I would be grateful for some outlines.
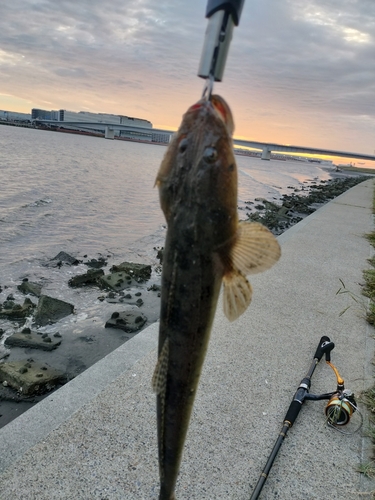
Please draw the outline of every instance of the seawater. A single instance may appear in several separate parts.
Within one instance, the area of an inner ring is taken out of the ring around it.
[[[136,242],[146,237],[158,239],[164,219],[159,206],[158,193],[154,187],[155,177],[166,148],[162,146],[97,138],[93,137],[5,126],[0,126],[0,165],[1,179],[0,202],[0,270],[35,259],[52,258],[61,250],[73,253],[113,253],[120,256],[131,246],[136,249]],[[244,203],[259,197],[277,201],[289,189],[310,181],[329,178],[329,173],[315,164],[290,161],[268,161],[237,155],[239,178],[239,208],[245,208]]]
[[[108,297],[102,302],[104,292],[97,287],[70,288],[68,282],[72,276],[87,272],[87,266],[83,263],[74,266],[50,267],[50,261],[62,250],[84,261],[103,255],[107,262],[105,273],[113,265],[127,260],[158,264],[155,248],[162,245],[165,235],[165,222],[159,205],[158,192],[154,186],[156,174],[166,148],[162,146],[103,139],[85,136],[4,126],[0,126],[0,304],[11,294],[18,304],[22,304],[26,297],[16,288],[24,278],[42,285],[42,293],[74,304],[74,313],[53,324],[38,328],[38,332],[53,335],[59,332],[62,337],[62,345],[53,352],[37,351],[24,348],[12,348],[6,361],[24,360],[30,357],[40,362],[45,362],[66,374],[69,379],[74,377],[125,342],[127,337],[124,331],[103,327],[113,313],[124,308],[124,304]],[[307,183],[329,178],[329,173],[313,164],[262,160],[237,155],[239,179],[239,214],[244,219],[250,206],[247,202],[261,197],[277,202],[282,194]],[[17,403],[11,401],[1,401],[0,428],[34,404],[36,400]],[[147,316],[146,326],[159,318],[159,299],[154,292],[142,289],[143,305],[140,310]],[[5,339],[24,326],[3,318],[0,322],[0,359],[4,353]],[[151,281],[160,282],[160,270],[154,265]],[[26,324],[33,327],[31,316]],[[38,298],[30,297],[36,305]]]

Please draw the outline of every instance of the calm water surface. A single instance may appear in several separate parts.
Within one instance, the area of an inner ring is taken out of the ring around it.
[[[153,146],[121,141],[110,141],[91,137],[3,126],[0,128],[1,170],[0,213],[0,265],[35,256],[50,255],[63,249],[73,252],[79,251],[102,252],[112,248],[120,248],[157,229],[163,221],[159,206],[157,189],[153,189],[157,168],[166,147]]]
[[[69,252],[111,252],[120,253],[138,240],[150,235],[157,234],[164,221],[159,205],[157,189],[153,187],[157,170],[165,151],[164,146],[101,139],[92,137],[4,126],[0,126],[0,165],[1,179],[0,202],[0,267],[35,258],[52,257],[61,250]],[[239,204],[257,197],[276,199],[291,186],[297,186],[314,178],[327,179],[329,174],[315,165],[307,163],[274,161],[268,162],[246,157],[237,156],[239,172]]]

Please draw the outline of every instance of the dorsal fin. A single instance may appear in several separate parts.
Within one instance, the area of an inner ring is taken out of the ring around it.
[[[165,389],[166,385],[166,380],[168,367],[169,349],[169,343],[168,339],[166,339],[163,346],[158,360],[156,365],[152,379],[152,387],[154,392],[158,395],[162,393]]]

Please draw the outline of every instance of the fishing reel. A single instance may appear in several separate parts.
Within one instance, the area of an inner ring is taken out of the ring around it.
[[[346,389],[333,395],[328,402],[325,408],[325,414],[327,418],[327,422],[332,426],[344,426],[348,424],[354,412],[357,411],[357,407],[353,392],[350,390]]]
[[[352,434],[361,428],[363,421],[362,415],[357,406],[354,394],[350,389],[345,389],[344,384],[344,380],[340,375],[336,367],[331,362],[330,357],[330,353],[334,346],[333,342],[327,343],[327,349],[325,352],[326,362],[332,369],[336,375],[337,385],[337,391],[333,393],[329,393],[322,395],[322,399],[329,399],[324,411],[325,413],[328,425],[345,434]],[[360,422],[353,432],[345,432],[338,428],[345,426],[350,423],[352,416],[356,411],[360,418]]]
[[[351,434],[356,432],[361,428],[363,421],[363,417],[358,408],[353,392],[349,389],[345,389],[344,380],[340,375],[336,367],[331,362],[330,354],[335,345],[326,337],[322,337],[322,341],[315,355],[315,359],[319,360],[325,354],[326,362],[335,373],[337,382],[337,389],[333,392],[317,395],[306,393],[304,399],[311,400],[329,400],[324,410],[326,418],[327,425],[344,434]],[[349,424],[355,412],[360,419],[355,419],[354,430],[352,425],[350,430],[344,432],[341,428]]]

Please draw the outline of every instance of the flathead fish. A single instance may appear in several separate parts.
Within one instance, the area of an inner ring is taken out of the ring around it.
[[[169,145],[157,175],[156,184],[159,189],[161,206],[167,222],[167,231],[163,259],[161,303],[158,360],[152,383],[157,396],[157,418],[160,482],[161,486],[159,500],[175,500],[175,487],[191,413],[201,371],[207,348],[211,328],[222,282],[223,289],[224,313],[232,322],[247,309],[252,297],[252,288],[245,275],[269,269],[280,257],[279,243],[269,230],[259,223],[239,222],[237,210],[237,169],[233,150],[232,137],[234,126],[231,112],[225,100],[214,94],[209,100],[203,99],[188,109],[183,118],[181,126]]]

